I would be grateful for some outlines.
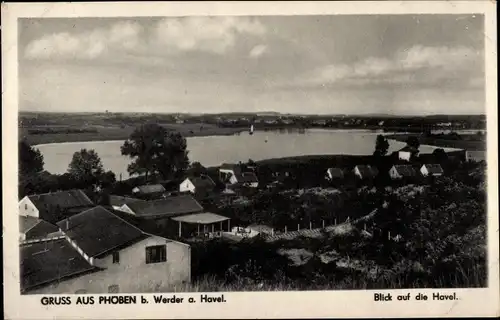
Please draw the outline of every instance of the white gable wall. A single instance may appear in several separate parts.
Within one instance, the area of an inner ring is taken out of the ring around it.
[[[24,216],[29,216],[39,218],[39,211],[36,207],[26,195],[19,203],[18,208],[19,206],[19,215]]]
[[[398,153],[398,157],[400,160],[404,160],[409,161],[411,157],[411,152],[403,151],[399,151]]]
[[[189,178],[187,178],[180,184],[179,189],[180,192],[184,192],[188,191],[192,193],[194,193],[196,188],[195,187]]]

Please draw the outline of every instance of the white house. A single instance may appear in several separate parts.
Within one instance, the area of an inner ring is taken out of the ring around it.
[[[356,165],[353,171],[356,177],[360,179],[368,179],[375,178],[378,174],[378,169],[369,165]]]
[[[254,172],[242,172],[240,165],[230,164],[225,163],[220,166],[219,170],[219,174],[222,181],[233,185],[238,184],[243,186],[255,188],[258,187],[258,179]]]
[[[191,254],[189,245],[143,232],[102,207],[95,207],[58,223],[62,236],[24,242],[20,244],[21,268],[21,291],[26,294],[38,294],[129,293],[165,290],[173,285],[190,282],[191,274]]]
[[[442,167],[438,164],[424,164],[420,169],[421,174],[424,176],[439,176],[443,175],[443,171]]]
[[[398,153],[398,159],[407,161],[411,161],[410,160],[412,156],[413,155],[418,153],[418,150],[415,148],[409,146],[405,146],[405,147],[399,150]]]
[[[327,170],[326,177],[328,180],[341,179],[344,177],[344,174],[342,169],[338,168],[328,168]]]
[[[95,206],[94,204],[82,190],[70,190],[66,191],[62,191],[40,194],[26,196],[19,201],[18,207],[20,216],[28,216],[38,218],[46,221],[50,223],[55,223],[63,218]]]
[[[415,177],[416,176],[416,172],[414,168],[412,166],[408,165],[393,165],[389,171],[389,176],[390,174],[391,179],[398,179]]]
[[[208,175],[202,175],[198,177],[189,177],[180,183],[179,188],[179,192],[190,192],[194,194],[197,193],[206,193],[211,191],[215,188],[216,184]]]

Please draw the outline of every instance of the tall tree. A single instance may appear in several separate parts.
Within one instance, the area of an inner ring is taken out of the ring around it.
[[[418,150],[419,146],[420,148],[420,143],[418,138],[415,136],[410,136],[406,141],[407,145],[414,148]]]
[[[73,154],[72,160],[68,168],[68,172],[72,179],[79,181],[83,181],[91,183],[96,183],[101,176],[102,176],[104,172],[102,163],[100,158],[97,153],[93,150],[81,149],[80,151]]]
[[[37,173],[43,171],[44,161],[43,156],[39,150],[30,146],[26,140],[19,141],[19,150],[18,148],[19,156],[19,172],[21,176]]]
[[[378,156],[384,156],[387,154],[389,147],[389,143],[387,139],[382,135],[378,135],[376,141],[375,150],[373,154],[373,155]]]
[[[171,132],[159,125],[154,123],[140,126],[130,135],[129,139],[125,141],[121,148],[121,153],[133,159],[133,162],[129,164],[127,169],[130,174],[143,174],[147,177],[152,174],[154,175],[158,174],[164,179],[168,179],[179,176],[185,171],[189,164],[187,145],[186,139],[179,133],[175,132]]]

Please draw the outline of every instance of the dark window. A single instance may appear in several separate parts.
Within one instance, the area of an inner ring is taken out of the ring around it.
[[[115,263],[119,263],[120,261],[120,259],[119,252],[113,252],[112,257],[114,265]]]
[[[28,205],[26,203],[25,205],[25,210],[29,209],[28,208]]]
[[[119,286],[117,285],[112,285],[108,287],[108,293],[119,293]]]
[[[166,256],[167,252],[166,251],[166,245],[160,245],[156,246],[146,247],[146,263],[149,264],[154,263],[165,262],[167,257]]]

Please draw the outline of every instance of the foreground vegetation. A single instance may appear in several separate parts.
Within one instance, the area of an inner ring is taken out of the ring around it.
[[[391,288],[435,288],[484,287],[486,283],[486,208],[485,163],[465,162],[440,150],[431,155],[414,155],[411,159],[413,165],[418,166],[424,163],[440,163],[445,170],[444,176],[436,178],[419,178],[395,182],[387,176],[388,167],[399,162],[397,156],[387,155],[388,143],[381,135],[377,140],[373,156],[314,156],[273,159],[257,162],[250,161],[242,166],[254,167],[259,179],[259,189],[238,189],[236,196],[229,199],[215,197],[203,200],[204,209],[231,217],[233,225],[265,224],[279,230],[309,227],[320,228],[322,224],[343,223],[343,232],[331,233],[323,232],[316,237],[269,242],[260,237],[235,243],[219,240],[192,243],[192,284],[181,287],[150,288],[154,291],[189,291],[362,289]],[[169,132],[156,125],[139,127],[128,137],[122,148],[122,153],[131,157],[130,170],[144,175],[118,183],[112,172],[105,172],[98,156],[93,150],[82,150],[74,155],[65,175],[53,175],[43,171],[43,158],[39,151],[30,147],[26,141],[20,142],[20,195],[78,188],[84,189],[96,203],[105,205],[108,194],[129,194],[134,186],[147,182],[172,183],[172,188],[177,190],[179,179],[188,173],[205,172],[217,180],[217,168],[204,168],[199,164],[189,162],[184,138],[176,132]],[[375,180],[359,181],[350,173],[355,164],[370,164],[376,166],[381,173]],[[325,181],[326,169],[332,165],[346,170],[346,177],[339,181]],[[354,221],[375,209],[376,213],[368,220],[360,222]],[[418,149],[419,139],[408,139],[407,143]],[[172,231],[167,237],[175,238],[176,230]]]

